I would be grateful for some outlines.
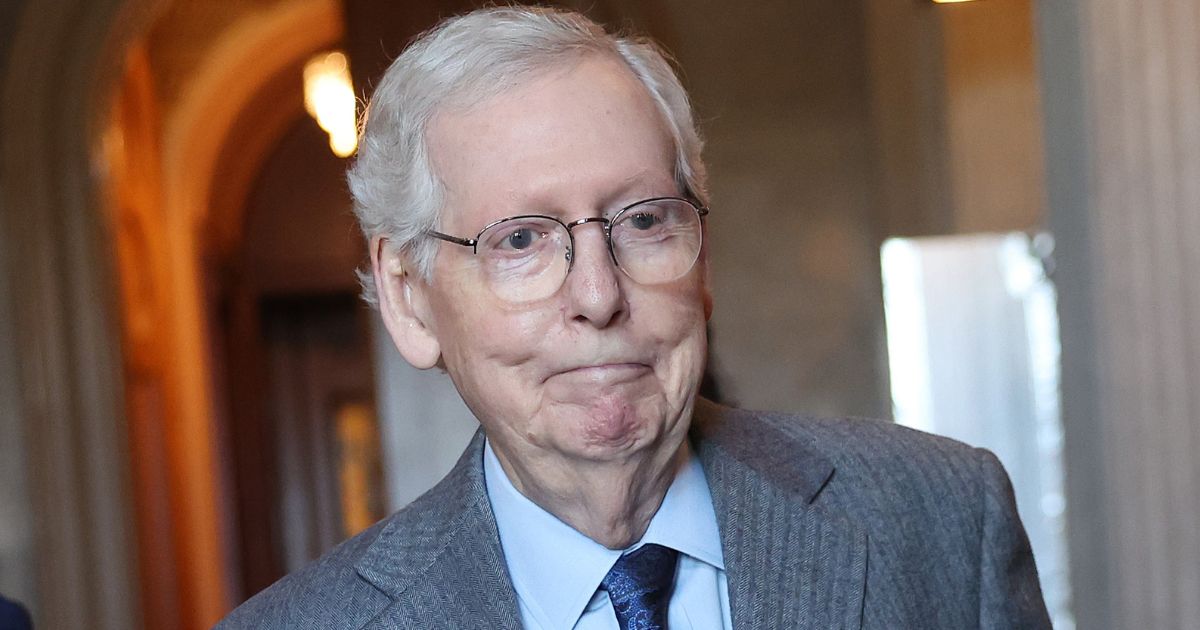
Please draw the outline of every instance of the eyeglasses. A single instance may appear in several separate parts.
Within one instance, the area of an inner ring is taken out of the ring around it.
[[[639,201],[623,208],[613,218],[591,217],[565,223],[556,218],[542,215],[523,215],[501,219],[488,224],[472,239],[457,237],[435,231],[425,232],[431,237],[470,248],[480,259],[484,277],[491,290],[501,299],[515,303],[531,302],[549,297],[559,290],[572,266],[575,249],[573,228],[590,223],[601,223],[613,263],[635,282],[647,285],[666,283],[680,278],[691,270],[699,256],[703,239],[702,219],[710,210],[684,198],[660,197]]]

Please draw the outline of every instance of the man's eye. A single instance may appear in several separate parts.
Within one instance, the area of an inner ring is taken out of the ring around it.
[[[510,232],[504,240],[505,247],[515,250],[523,250],[531,246],[537,235],[530,228],[520,228]]]
[[[652,213],[646,212],[640,212],[633,215],[629,221],[632,227],[641,230],[646,230],[650,229],[661,222],[658,216]]]

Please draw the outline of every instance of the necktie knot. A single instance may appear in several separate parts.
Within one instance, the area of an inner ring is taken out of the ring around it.
[[[678,555],[678,551],[656,544],[646,544],[635,551],[622,556],[612,568],[601,583],[601,587],[607,591],[612,602],[621,630],[665,630],[667,626],[667,608],[673,585]]]

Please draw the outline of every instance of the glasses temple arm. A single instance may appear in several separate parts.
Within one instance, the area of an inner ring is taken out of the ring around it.
[[[466,239],[431,230],[426,231],[426,235],[455,244],[467,247],[475,247],[477,240],[475,239]]]

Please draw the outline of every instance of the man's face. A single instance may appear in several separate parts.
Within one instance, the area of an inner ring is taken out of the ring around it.
[[[711,307],[706,285],[704,253],[691,272],[668,284],[639,286],[613,265],[599,222],[576,226],[573,267],[558,292],[534,303],[512,304],[497,297],[489,288],[471,249],[441,243],[431,285],[415,284],[429,307],[426,324],[439,346],[444,365],[503,461],[519,460],[524,465],[616,461],[648,448],[673,452],[685,436],[706,353],[705,323]],[[447,192],[441,232],[472,238],[494,220],[524,214],[545,214],[567,222],[587,217],[612,217],[621,207],[645,198],[680,195],[673,173],[674,153],[670,139],[646,91],[621,63],[602,57],[590,57],[539,76],[468,109],[441,112],[428,131],[433,162]]]

